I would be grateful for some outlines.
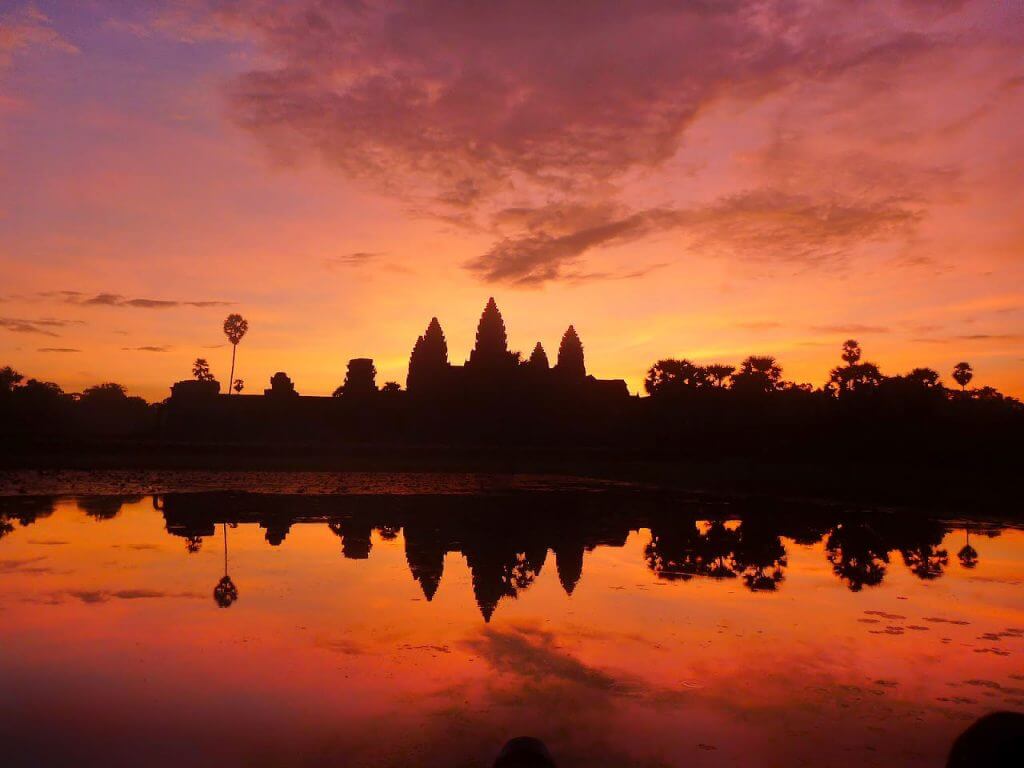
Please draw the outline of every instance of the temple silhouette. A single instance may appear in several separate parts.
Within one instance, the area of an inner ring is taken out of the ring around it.
[[[285,371],[275,372],[263,394],[221,393],[221,384],[203,372],[198,378],[176,382],[159,415],[158,435],[171,439],[292,441],[345,439],[363,442],[437,440],[513,442],[525,440],[593,440],[613,433],[632,398],[623,379],[599,379],[587,373],[583,344],[574,326],[570,325],[562,336],[553,366],[538,340],[528,358],[510,349],[504,320],[493,297],[487,301],[478,324],[474,346],[462,365],[450,361],[447,340],[436,316],[412,345],[404,390],[396,381],[378,386],[373,358],[363,357],[349,359],[344,381],[330,396],[302,395]]]
[[[450,362],[446,337],[437,317],[431,319],[422,335],[416,339],[410,355],[405,393],[418,400],[498,401],[583,399],[593,404],[626,400],[630,395],[623,379],[602,380],[587,373],[583,345],[574,326],[570,325],[561,337],[555,364],[551,365],[542,343],[538,340],[528,358],[509,349],[505,322],[492,296],[484,308],[477,327],[475,345],[463,365]],[[379,393],[399,394],[401,388],[393,382],[378,390],[376,379],[377,372],[372,358],[352,358],[348,363],[344,383],[334,391],[333,398],[366,399]],[[171,402],[193,404],[211,400],[220,394],[221,386],[213,377],[179,381],[171,387]],[[300,396],[289,376],[282,371],[274,374],[262,397],[285,401]],[[252,400],[255,395],[239,395],[241,400]]]
[[[626,398],[629,394],[625,380],[601,380],[587,374],[582,343],[574,326],[570,325],[561,338],[554,367],[550,365],[548,357],[541,342],[537,342],[528,358],[522,360],[520,354],[509,350],[505,323],[495,301],[491,296],[484,309],[477,328],[475,345],[463,366],[449,362],[447,341],[437,317],[432,318],[423,334],[416,339],[410,358],[406,390],[415,397],[546,396],[580,395],[594,399],[609,399]]]

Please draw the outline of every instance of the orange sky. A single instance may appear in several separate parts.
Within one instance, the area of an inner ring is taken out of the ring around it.
[[[467,357],[479,314],[489,294],[499,301],[513,347],[527,352],[540,339],[552,355],[567,324],[577,325],[592,374],[626,378],[634,392],[654,359],[669,356],[734,363],[749,353],[776,354],[790,379],[822,384],[844,338],[857,337],[869,358],[891,374],[924,364],[947,373],[961,359],[974,364],[977,383],[1024,396],[1024,216],[1024,65],[1020,56],[1024,11],[1017,2],[766,2],[759,5],[595,2],[552,9],[547,2],[368,4],[360,12],[339,4],[237,0],[16,2],[0,12],[0,362],[73,390],[108,379],[155,400],[202,355],[225,381],[231,355],[219,328],[229,310],[246,315],[251,330],[239,349],[239,375],[258,392],[275,370],[286,370],[304,394],[328,394],[342,381],[349,357],[373,356],[381,381],[404,380],[409,350],[433,314],[439,316],[456,363]]]

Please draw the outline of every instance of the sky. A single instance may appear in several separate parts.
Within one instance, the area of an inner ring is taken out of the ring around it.
[[[468,358],[480,312],[491,295],[502,309],[512,348],[528,353],[539,339],[553,358],[565,327],[574,324],[583,340],[589,372],[641,388],[645,370],[660,357],[735,364],[749,354],[775,354],[789,380],[822,385],[848,337],[888,374],[932,366],[944,376],[962,359],[974,365],[976,383],[1024,397],[1024,3],[962,0],[739,0],[549,2],[250,0],[13,0],[0,6],[0,363],[74,391],[105,380],[123,383],[131,393],[157,401],[204,356],[225,383],[232,354],[220,328],[229,311],[244,314],[251,327],[238,349],[238,370],[248,392],[260,392],[275,371],[286,371],[303,394],[328,394],[343,381],[348,358],[373,357],[380,382],[404,379],[411,346],[435,314],[445,330],[453,363]]]

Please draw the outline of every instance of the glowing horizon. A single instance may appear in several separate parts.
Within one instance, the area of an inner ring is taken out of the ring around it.
[[[232,352],[220,328],[229,311],[244,314],[251,328],[238,350],[238,371],[248,393],[261,392],[274,371],[286,370],[302,394],[331,394],[352,357],[374,358],[379,383],[404,380],[410,349],[433,315],[440,318],[454,363],[468,358],[480,312],[491,294],[503,313],[511,347],[527,354],[539,340],[552,357],[568,324],[580,331],[589,372],[641,391],[644,372],[660,357],[735,364],[751,353],[777,356],[787,379],[821,386],[851,336],[888,375],[927,365],[951,385],[950,369],[962,359],[974,365],[974,383],[1024,397],[1024,222],[1020,215],[1024,177],[1024,72],[1019,57],[1024,8],[983,2],[762,3],[754,12],[739,4],[591,3],[554,9],[548,4],[338,4],[197,0],[145,4],[100,0],[94,3],[18,2],[0,14],[0,363],[73,391],[111,380],[150,400],[161,400],[202,356],[225,385]]]

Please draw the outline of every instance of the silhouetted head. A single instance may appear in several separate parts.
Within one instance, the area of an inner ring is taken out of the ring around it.
[[[510,740],[503,747],[494,764],[494,768],[555,768],[555,764],[543,742],[535,738],[529,737],[518,737]]]
[[[995,712],[982,717],[971,725],[956,739],[948,757],[947,768],[1000,768],[1024,765],[1024,715],[1012,712]]]

